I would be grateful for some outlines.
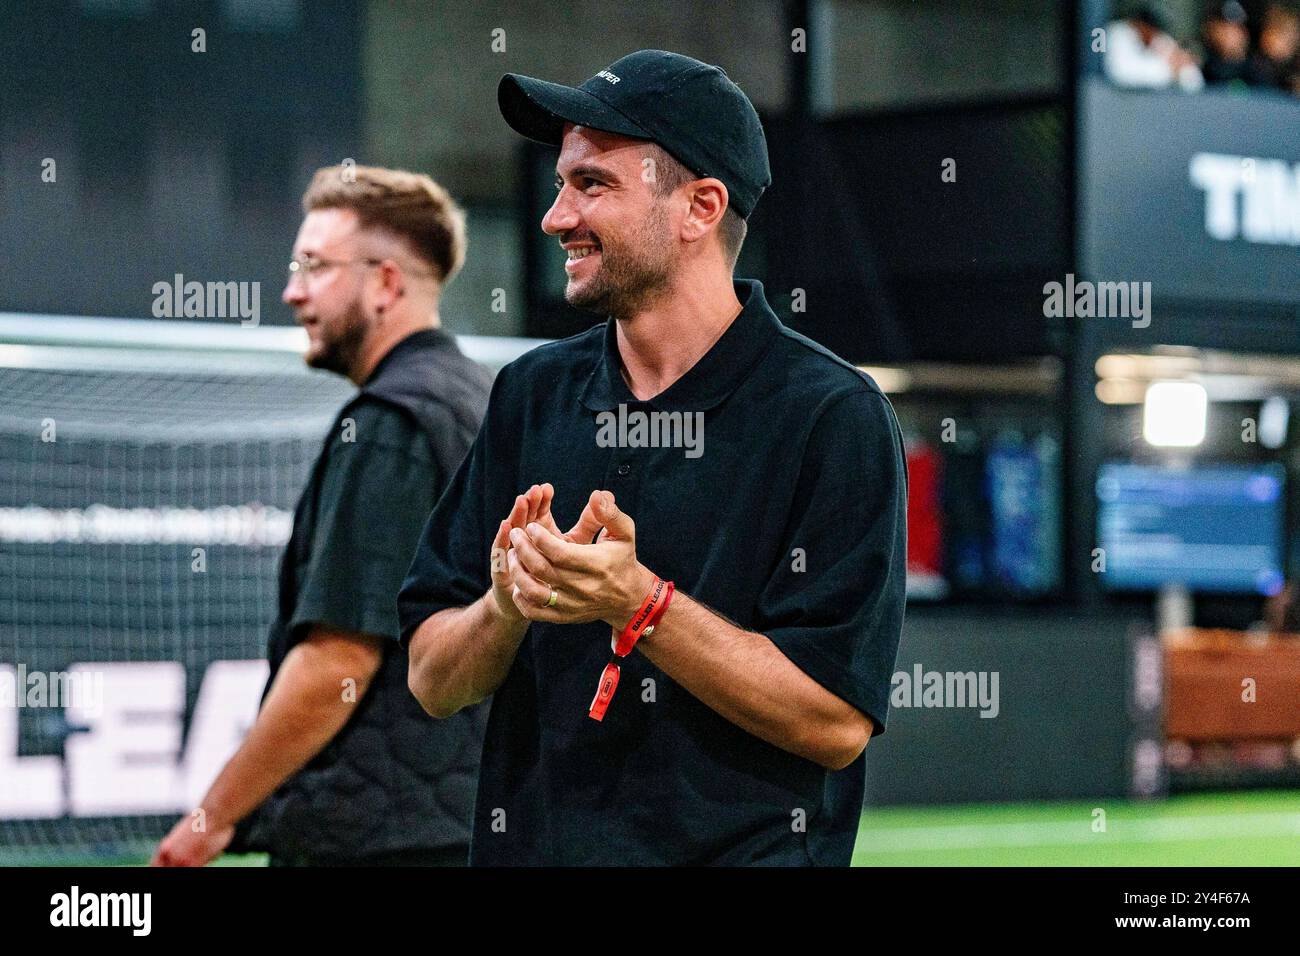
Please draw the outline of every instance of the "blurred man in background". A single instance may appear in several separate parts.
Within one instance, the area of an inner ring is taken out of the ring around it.
[[[487,402],[489,379],[439,326],[440,293],[462,265],[465,245],[463,214],[445,191],[426,176],[384,169],[348,166],[320,169],[303,199],[304,216],[283,297],[309,335],[307,364],[349,377],[361,390],[339,413],[296,509],[293,531],[281,565],[279,610],[268,641],[271,672],[258,717],[242,745],[219,774],[197,811],[179,821],[154,855],[159,865],[203,865],[225,850],[269,850],[272,865],[465,864],[486,710],[473,706],[442,722],[431,720],[407,689],[407,652],[399,645],[396,597],[426,517],[470,446]]]
[[[1250,37],[1245,9],[1235,0],[1215,5],[1208,10],[1201,23],[1201,34],[1206,53],[1202,71],[1207,85],[1235,85],[1244,87],[1254,83],[1250,53]]]
[[[1170,35],[1166,18],[1155,5],[1145,4],[1135,7],[1129,15],[1108,24],[1103,68],[1110,81],[1119,87],[1153,89],[1176,87],[1186,91],[1194,91],[1203,87],[1204,80],[1194,57]]]
[[[1262,21],[1257,50],[1251,60],[1256,81],[1260,85],[1295,95],[1300,95],[1300,16],[1295,9],[1280,3],[1272,3],[1265,11]]]

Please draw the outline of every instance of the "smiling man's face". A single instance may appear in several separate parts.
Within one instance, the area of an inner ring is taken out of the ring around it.
[[[657,196],[647,163],[647,143],[632,138],[567,124],[556,171],[558,195],[542,221],[543,232],[558,238],[568,255],[565,268],[568,279],[564,298],[572,306],[619,318],[633,315],[669,289],[680,251],[677,235],[680,215],[666,198]]]

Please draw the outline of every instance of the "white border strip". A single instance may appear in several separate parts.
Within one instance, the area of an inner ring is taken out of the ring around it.
[[[196,363],[209,368],[228,356],[271,366],[298,366],[307,343],[306,331],[297,327],[273,326],[244,327],[233,323],[49,315],[0,312],[0,367],[43,368],[61,367],[158,368],[178,362],[176,356],[198,353],[216,362],[200,360]],[[457,341],[468,356],[495,371],[548,340],[517,337],[457,335]],[[104,350],[118,350],[118,356],[108,356]]]

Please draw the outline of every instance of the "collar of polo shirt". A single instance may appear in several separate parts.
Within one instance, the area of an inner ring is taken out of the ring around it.
[[[778,319],[766,301],[761,283],[755,280],[735,279],[734,284],[737,297],[743,304],[742,311],[708,352],[690,369],[666,390],[644,403],[663,411],[707,411],[724,401],[746,378],[778,334]],[[640,404],[623,379],[614,320],[607,321],[602,356],[591,373],[582,396],[582,403],[592,411],[613,411],[619,404]]]

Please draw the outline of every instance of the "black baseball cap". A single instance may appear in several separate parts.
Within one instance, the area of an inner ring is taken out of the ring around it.
[[[657,50],[642,50],[623,57],[575,88],[514,74],[506,74],[498,85],[498,102],[503,117],[517,133],[541,143],[560,146],[565,122],[654,142],[698,176],[716,178],[728,187],[730,206],[747,219],[771,179],[765,136],[758,115],[747,97],[722,69],[679,54]]]

